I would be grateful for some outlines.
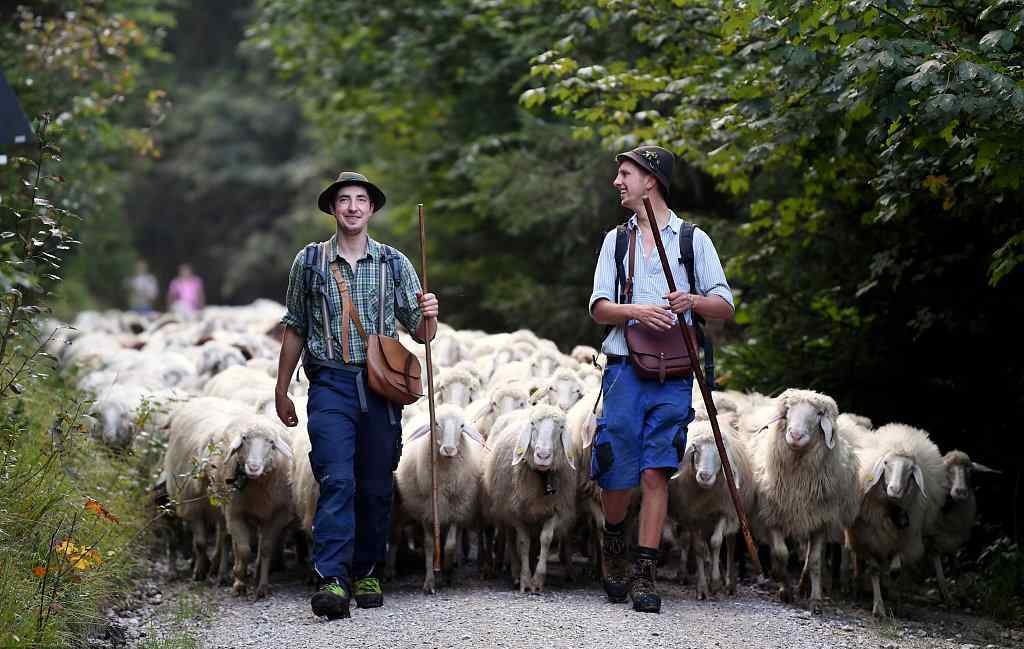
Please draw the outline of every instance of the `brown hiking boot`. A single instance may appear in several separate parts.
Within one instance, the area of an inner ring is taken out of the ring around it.
[[[660,613],[661,599],[657,592],[655,584],[657,564],[657,549],[638,547],[633,567],[633,576],[629,586],[629,596],[633,603],[634,610],[639,612]]]
[[[604,530],[602,543],[603,573],[602,582],[609,601],[613,603],[621,603],[626,601],[629,586],[630,568],[626,553],[625,535],[622,531],[615,533]]]

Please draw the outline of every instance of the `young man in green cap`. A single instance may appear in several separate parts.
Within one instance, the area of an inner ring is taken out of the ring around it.
[[[637,240],[633,270],[616,268],[618,264],[628,265],[628,255],[620,262],[615,259],[617,228],[607,234],[599,256],[590,303],[591,316],[596,322],[612,327],[601,348],[609,360],[602,383],[604,415],[597,420],[590,473],[603,489],[602,501],[606,520],[603,544],[605,564],[604,586],[610,602],[624,602],[628,595],[636,611],[660,613],[661,601],[655,586],[658,547],[667,511],[669,477],[678,469],[686,442],[686,427],[692,419],[692,377],[657,380],[641,378],[630,364],[625,335],[626,327],[639,326],[662,332],[674,327],[680,315],[691,323],[691,310],[706,318],[730,319],[733,314],[733,297],[712,241],[700,228],[692,228],[695,285],[693,294],[684,265],[677,262],[681,236],[691,231],[666,204],[674,160],[672,154],[661,147],[643,146],[617,155],[618,170],[614,182],[622,206],[633,212],[626,225],[628,234]],[[632,569],[626,555],[625,518],[634,487],[640,485],[642,492],[638,539]],[[645,196],[651,203],[678,291],[670,293],[643,204]],[[619,277],[632,277],[632,300],[626,303]]]
[[[384,597],[374,569],[385,559],[392,503],[392,474],[401,453],[401,406],[390,402],[369,390],[365,371],[367,347],[355,323],[357,317],[368,334],[380,333],[397,339],[396,320],[401,322],[420,343],[434,337],[439,306],[435,294],[422,292],[416,272],[406,255],[367,236],[370,218],[385,205],[385,194],[362,174],[345,171],[319,195],[318,207],[335,219],[336,232],[327,242],[309,245],[296,256],[290,271],[283,339],[275,394],[277,414],[286,426],[297,426],[298,418],[287,388],[301,355],[310,384],[307,409],[311,467],[320,490],[314,521],[314,566],[323,584],[310,601],[314,614],[334,619],[348,617],[351,595],[362,608],[382,606]],[[383,300],[383,332],[377,332],[379,301]]]

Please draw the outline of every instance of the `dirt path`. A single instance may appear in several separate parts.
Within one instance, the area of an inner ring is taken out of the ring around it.
[[[378,609],[353,611],[351,620],[328,622],[314,618],[309,609],[310,588],[297,581],[278,583],[270,599],[256,602],[231,597],[228,588],[194,587],[184,582],[169,583],[153,617],[141,623],[144,635],[134,646],[161,641],[169,647],[195,646],[213,649],[251,647],[298,648],[351,647],[503,647],[511,649],[577,647],[620,649],[631,647],[713,648],[746,647],[797,649],[824,647],[848,648],[969,649],[988,647],[1024,648],[1024,630],[1011,631],[983,618],[931,609],[909,608],[902,619],[874,621],[865,609],[847,604],[828,606],[824,615],[814,616],[799,608],[780,604],[766,592],[742,583],[738,596],[707,602],[695,602],[692,590],[663,584],[665,600],[662,615],[636,614],[626,605],[608,605],[594,584],[576,588],[555,587],[542,595],[521,595],[495,583],[467,578],[429,598],[419,591],[420,577],[409,576],[387,586],[385,607]],[[194,644],[177,639],[184,633]]]

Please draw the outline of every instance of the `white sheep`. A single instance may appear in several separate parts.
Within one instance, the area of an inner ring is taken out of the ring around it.
[[[468,421],[472,424],[485,440],[489,437],[493,425],[501,416],[528,407],[529,393],[523,388],[516,385],[495,387],[488,396],[471,403],[466,409]]]
[[[573,370],[563,367],[556,370],[536,391],[532,392],[530,399],[531,404],[546,403],[556,406],[566,412],[584,396],[584,385]]]
[[[867,560],[873,588],[873,615],[882,617],[886,612],[881,592],[880,573],[887,574],[894,565],[911,565],[924,554],[923,532],[936,522],[948,492],[946,468],[938,449],[925,431],[901,424],[889,424],[878,429],[870,441],[857,450],[860,461],[859,481],[863,496],[860,510],[850,535],[853,552]]]
[[[576,485],[574,452],[563,412],[554,406],[538,405],[526,410],[504,415],[495,425],[490,444],[493,451],[485,464],[484,479],[486,510],[496,524],[512,528],[516,531],[517,552],[513,552],[513,569],[518,568],[519,591],[541,592],[544,587],[551,544],[556,535],[563,536],[571,527],[575,518]],[[531,536],[539,530],[539,556],[531,579],[530,562]]]
[[[452,367],[440,372],[434,382],[434,391],[437,403],[442,404],[448,403],[463,407],[467,406],[482,395],[480,380],[474,374],[464,370]]]
[[[807,562],[811,580],[810,609],[816,613],[820,612],[823,544],[829,539],[838,537],[855,521],[859,502],[857,486],[858,465],[856,455],[847,440],[834,429],[838,410],[834,400],[826,395],[807,390],[787,389],[774,401],[774,415],[764,421],[758,419],[764,429],[752,438],[751,447],[755,465],[756,501],[755,519],[765,528],[772,552],[773,570],[780,583],[779,598],[788,602],[792,597],[786,566],[789,554],[785,538],[809,539]]]
[[[591,542],[590,555],[594,563],[594,574],[601,575],[600,551],[605,521],[602,502],[602,492],[600,486],[590,476],[589,465],[594,437],[596,433],[596,419],[603,414],[603,402],[599,388],[588,392],[570,408],[566,415],[566,425],[569,430],[575,457],[579,458],[580,466],[576,473],[577,495],[577,510],[588,516],[589,538]]]
[[[168,444],[162,461],[168,495],[178,517],[190,525],[192,533],[193,576],[196,581],[205,579],[211,566],[207,551],[211,533],[216,533],[217,546],[213,556],[219,565],[221,578],[226,574],[223,562],[226,558],[223,546],[225,536],[222,513],[219,508],[211,504],[209,490],[210,482],[220,456],[211,456],[210,449],[217,449],[217,443],[232,416],[248,412],[243,405],[219,398],[206,397],[196,399],[181,406],[171,417],[169,425]]]
[[[949,604],[952,600],[942,566],[942,554],[954,554],[969,541],[976,517],[977,503],[972,481],[974,472],[1000,474],[1001,472],[974,461],[964,452],[959,450],[951,450],[942,457],[946,469],[949,488],[946,504],[941,510],[933,525],[925,530],[925,542],[926,550],[930,555],[941,595]]]
[[[424,535],[423,549],[425,565],[424,593],[435,593],[435,581],[432,567],[435,539],[433,533],[431,455],[435,458],[436,468],[438,514],[443,536],[445,528],[450,528],[449,537],[456,540],[460,528],[478,525],[480,517],[479,496],[484,456],[488,453],[479,434],[466,419],[464,410],[452,404],[441,404],[436,411],[436,444],[432,449],[428,425],[423,425],[405,435],[405,448],[396,472],[397,485],[403,508],[410,518],[420,524]],[[447,569],[458,550],[453,550],[445,555]]]
[[[726,544],[726,585],[730,594],[736,594],[735,537],[740,528],[739,520],[725,477],[725,473],[709,420],[695,421],[689,425],[685,451],[676,477],[669,482],[669,511],[683,530],[694,540],[697,562],[697,599],[705,599],[710,595],[705,569],[708,547],[710,543],[711,591],[718,590],[722,585],[720,554],[723,540]],[[745,512],[753,512],[755,492],[752,461],[745,440],[723,421],[719,421],[723,441],[735,481],[735,485]],[[680,576],[685,575],[686,559],[685,553],[681,559]],[[681,546],[685,549],[687,545],[685,535]]]
[[[272,396],[277,383],[263,372],[243,366],[232,366],[211,378],[204,387],[205,394],[209,396],[218,396],[224,398],[231,398],[237,393],[250,393],[254,391],[261,391]]]
[[[584,345],[576,345],[569,354],[575,361],[581,365],[588,365],[593,366],[599,353],[598,350],[593,347]]]
[[[234,559],[232,592],[236,595],[245,594],[252,540],[259,540],[258,580],[254,595],[258,600],[269,594],[269,571],[272,558],[286,528],[293,520],[295,512],[290,484],[293,454],[290,431],[273,418],[260,414],[247,414],[231,419],[222,442],[224,458],[217,472],[218,485],[224,496],[223,506],[227,531],[231,536]]]

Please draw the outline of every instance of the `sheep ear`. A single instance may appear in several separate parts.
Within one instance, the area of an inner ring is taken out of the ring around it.
[[[878,483],[884,473],[885,461],[886,458],[883,456],[877,460],[872,470],[865,483],[863,491],[865,495]]]
[[[912,469],[912,477],[916,482],[921,493],[924,498],[929,499],[925,489],[923,474],[921,467],[915,463]]]
[[[591,447],[595,438],[597,424],[595,415],[591,414],[584,423],[583,442],[583,448]]]
[[[418,428],[412,431],[406,440],[406,442],[411,442],[429,433],[430,429],[430,422],[422,425]]]
[[[973,470],[986,473],[1002,474],[1002,471],[991,468],[977,462],[972,462],[971,466]]]
[[[463,434],[465,435],[485,448],[487,448],[485,441],[479,431],[475,427],[470,424],[466,424],[463,429]]]
[[[237,435],[233,440],[229,447],[227,457],[231,457],[235,453],[241,448],[243,442],[242,435]]]
[[[533,425],[531,424],[521,428],[516,444],[512,460],[512,467],[523,461],[532,438]]]
[[[828,413],[822,413],[819,417],[820,426],[824,434],[826,445],[828,449],[833,449],[835,445],[835,439],[832,420]]]
[[[278,436],[275,444],[277,449],[281,451],[288,459],[293,459],[294,455],[292,450],[285,440],[282,437]]]
[[[564,423],[561,428],[561,442],[570,467],[575,471],[576,470],[575,461],[575,451],[573,447],[570,430]]]

